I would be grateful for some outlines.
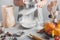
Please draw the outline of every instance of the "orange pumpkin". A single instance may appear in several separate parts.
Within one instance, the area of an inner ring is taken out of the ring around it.
[[[60,19],[57,24],[57,27],[60,28]]]
[[[55,23],[49,22],[45,23],[44,25],[44,29],[47,34],[52,34],[52,30],[54,30],[54,34],[53,32],[54,36],[60,36],[60,19],[57,23],[57,25],[53,24]]]
[[[55,28],[54,30],[54,34],[57,36],[60,36],[60,28]]]
[[[53,29],[55,28],[55,25],[51,22],[46,23],[44,24],[44,28],[45,32],[48,32],[46,33],[51,34]]]

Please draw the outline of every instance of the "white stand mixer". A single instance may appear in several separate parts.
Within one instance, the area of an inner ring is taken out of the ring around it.
[[[30,28],[36,26],[38,22],[39,22],[40,25],[40,21],[42,23],[43,22],[43,16],[42,16],[42,8],[37,8],[38,3],[35,4],[34,7],[32,7],[30,8],[28,7],[28,4],[26,4],[27,9],[26,8],[20,11],[19,13],[19,15],[22,14],[22,17],[21,18],[19,18],[19,22],[23,27],[25,27],[25,28]],[[38,10],[38,13],[37,14],[38,14],[38,16],[37,19],[39,19],[39,21],[37,22],[37,20],[36,19],[34,19],[34,13],[35,11]],[[30,3],[33,2],[33,1],[30,2],[29,1],[24,3]],[[35,2],[35,1],[34,2]]]

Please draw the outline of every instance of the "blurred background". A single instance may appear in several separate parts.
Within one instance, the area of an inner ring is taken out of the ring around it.
[[[7,4],[14,5],[15,9],[14,7],[14,15],[17,23],[17,18],[19,11],[18,12],[19,7],[15,6],[13,0],[0,0],[0,20],[2,20],[2,15],[1,6]],[[42,8],[43,12],[42,10],[43,14],[44,20],[45,21],[50,19],[48,17],[49,13],[47,9],[47,7],[48,3],[52,1],[53,0],[46,0],[49,2]],[[59,7],[60,9],[60,0],[58,0],[58,4],[57,4]],[[60,16],[58,16],[58,19],[60,19]]]

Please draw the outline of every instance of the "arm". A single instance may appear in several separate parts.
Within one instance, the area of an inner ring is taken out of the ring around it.
[[[50,13],[49,17],[52,18],[53,22],[55,19],[54,13],[52,9],[52,8],[56,6],[57,2],[57,0],[52,1],[50,4],[48,4],[47,8]]]

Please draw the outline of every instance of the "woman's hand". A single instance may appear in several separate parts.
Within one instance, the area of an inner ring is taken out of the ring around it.
[[[42,8],[47,2],[47,0],[39,0],[37,1],[38,3],[37,7]]]

